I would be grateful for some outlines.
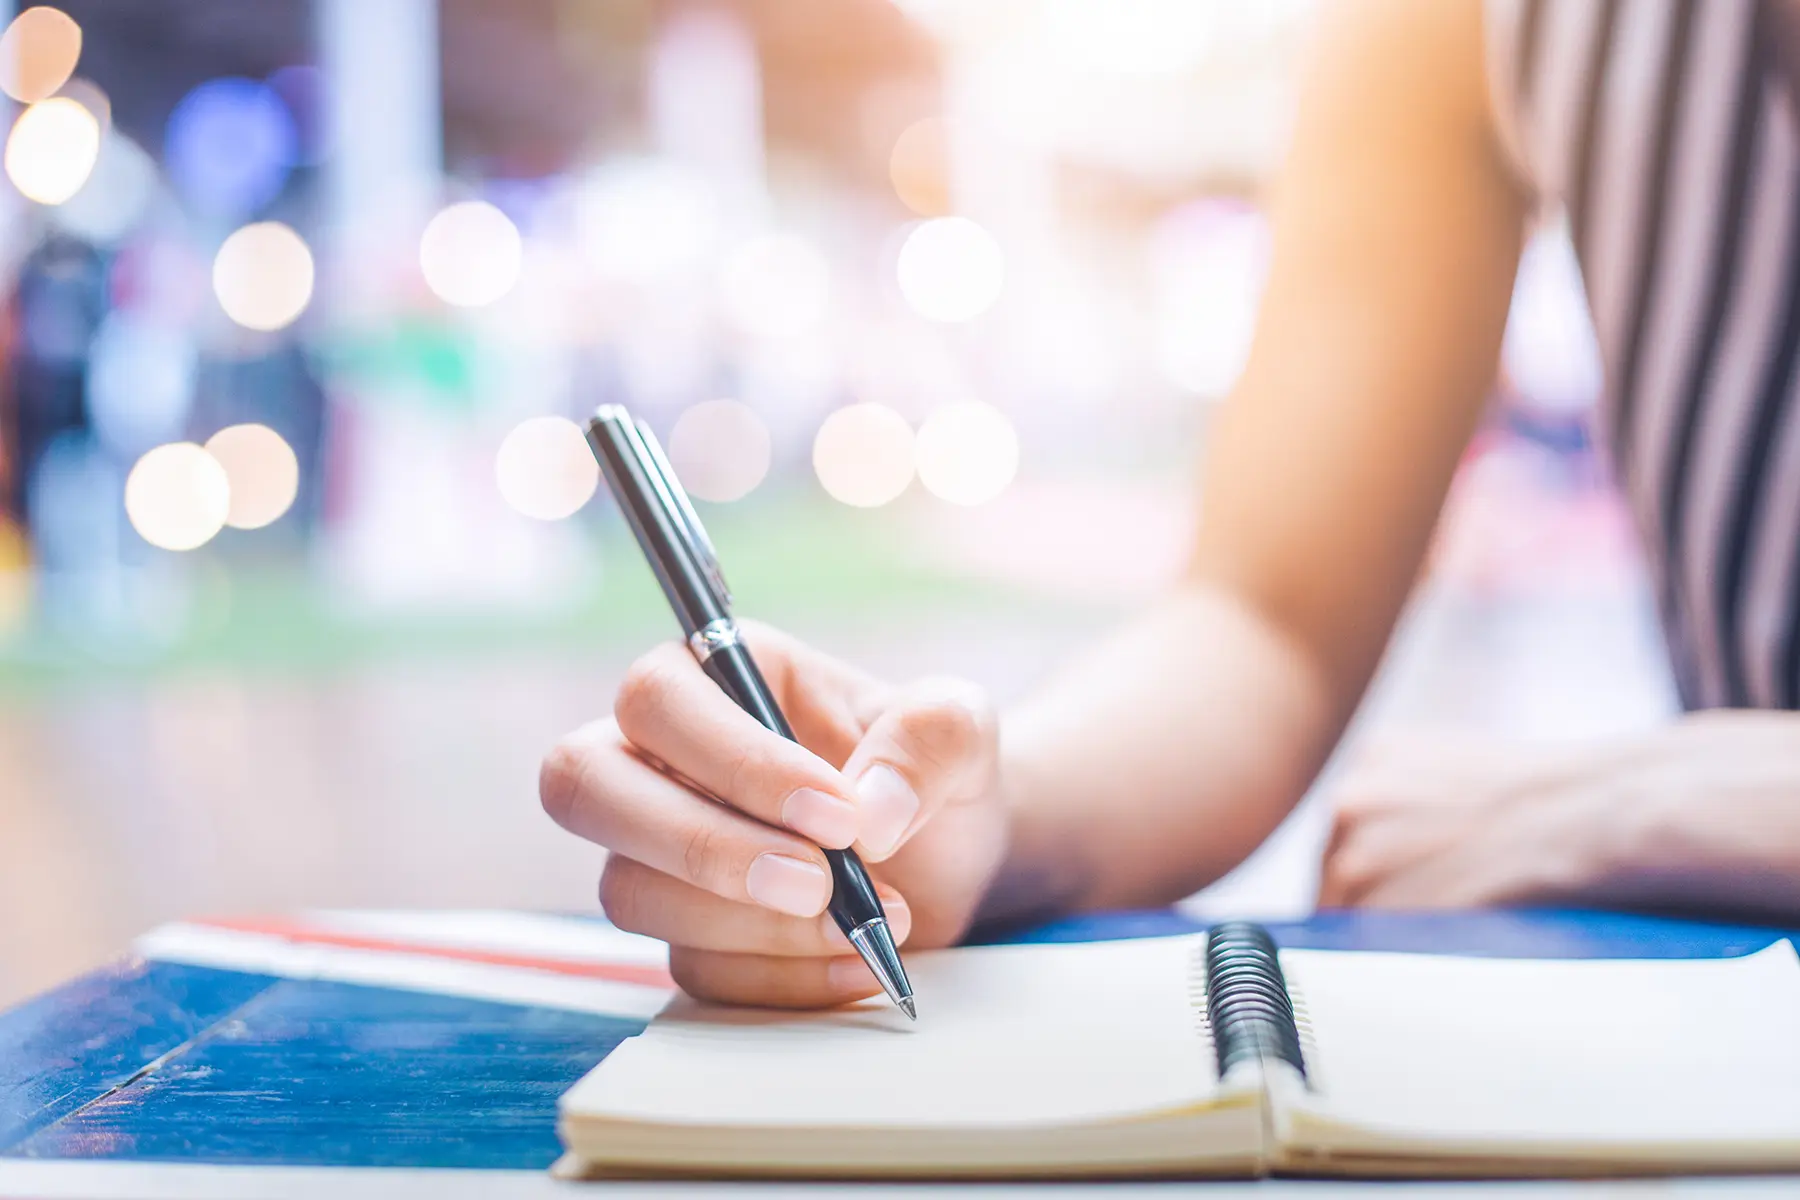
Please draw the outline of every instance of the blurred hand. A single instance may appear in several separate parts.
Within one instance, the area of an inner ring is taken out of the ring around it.
[[[1442,741],[1388,746],[1347,769],[1336,791],[1336,822],[1324,855],[1320,906],[1446,907],[1535,902],[1569,902],[1794,915],[1800,906],[1800,717],[1792,713],[1718,710],[1689,715],[1649,735],[1576,747],[1526,747]]]
[[[1567,898],[1601,890],[1613,869],[1607,856],[1617,839],[1605,838],[1609,777],[1604,761],[1567,752],[1437,739],[1413,743],[1391,742],[1368,751],[1346,767],[1334,790],[1334,825],[1323,855],[1319,907],[1435,908],[1490,905]]]
[[[1008,831],[998,783],[995,718],[981,690],[961,681],[929,680],[902,689],[883,684],[768,627],[745,622],[745,640],[801,745],[766,730],[727,698],[680,642],[662,645],[634,663],[618,693],[613,715],[567,736],[544,760],[540,777],[541,804],[558,825],[611,850],[600,883],[601,906],[617,926],[669,942],[673,977],[684,990],[701,998],[782,1007],[829,1006],[873,994],[880,988],[826,912],[832,882],[820,847],[855,847],[871,870],[896,939],[910,947],[946,946],[964,933],[1001,859]]]

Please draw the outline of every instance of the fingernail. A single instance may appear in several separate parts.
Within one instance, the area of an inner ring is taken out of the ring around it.
[[[827,981],[833,990],[840,993],[872,994],[880,990],[879,984],[868,967],[859,957],[842,957],[830,960],[827,965]]]
[[[857,793],[863,809],[860,841],[872,854],[884,856],[892,852],[917,815],[920,806],[918,796],[898,772],[888,765],[876,764],[863,773],[857,785]]]
[[[847,801],[815,789],[802,788],[791,794],[782,805],[781,818],[784,824],[792,830],[829,848],[842,849],[855,841],[859,824],[856,808]]]
[[[746,889],[753,900],[766,907],[797,916],[811,916],[820,912],[830,900],[831,884],[828,873],[817,864],[776,853],[764,853],[753,861],[746,875]]]

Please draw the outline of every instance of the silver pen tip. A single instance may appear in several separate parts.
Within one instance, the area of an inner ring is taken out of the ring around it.
[[[898,1003],[899,1008],[907,1015],[910,1020],[916,1021],[917,1017],[916,1004],[913,996],[901,997]]]
[[[848,937],[891,1001],[916,1019],[916,1010],[912,1004],[912,990],[885,918],[876,917],[849,931]]]

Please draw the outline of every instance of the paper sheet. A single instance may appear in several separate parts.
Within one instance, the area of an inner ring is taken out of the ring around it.
[[[1086,1122],[1193,1107],[1214,1095],[1214,1063],[1188,991],[1198,938],[1175,938],[1099,945],[1002,947],[910,956],[909,971],[920,1003],[916,1026],[881,1000],[821,1015],[723,1009],[680,1000],[644,1034],[624,1044],[562,1102],[565,1115],[696,1125],[961,1127]]]
[[[1333,1124],[1383,1133],[1407,1142],[1456,1141],[1515,1144],[1517,1151],[1575,1145],[1800,1140],[1800,964],[1786,942],[1743,959],[1668,961],[1514,961],[1364,953],[1284,951],[1283,968],[1310,1018],[1318,1051],[1308,1109]]]

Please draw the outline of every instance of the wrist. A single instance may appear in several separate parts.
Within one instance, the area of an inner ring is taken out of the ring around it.
[[[1004,818],[1004,847],[999,862],[974,913],[972,925],[994,927],[1015,926],[1051,919],[1077,908],[1088,875],[1071,849],[1071,841],[1044,801],[1051,791],[1035,781],[1043,774],[1037,760],[1007,737],[1014,725],[1002,721],[998,804]]]
[[[1793,865],[1800,857],[1800,826],[1791,798],[1800,792],[1800,723],[1789,713],[1718,710],[1688,715],[1640,745],[1634,759],[1631,817],[1627,854],[1620,871],[1629,898],[1646,902],[1792,912],[1800,902]]]
[[[1660,833],[1660,817],[1654,794],[1657,770],[1643,768],[1656,757],[1640,738],[1624,742],[1582,748],[1571,752],[1554,752],[1517,786],[1529,793],[1526,803],[1505,806],[1516,815],[1515,831],[1530,843],[1528,853],[1540,866],[1531,891],[1542,896],[1572,898],[1611,894],[1642,869]]]
[[[1799,892],[1788,882],[1786,867],[1799,831],[1786,817],[1790,797],[1800,790],[1800,734],[1789,715],[1721,711],[1689,716],[1650,735],[1625,741],[1594,755],[1576,799],[1581,822],[1569,838],[1588,848],[1588,893],[1614,903],[1649,905],[1783,907]]]

